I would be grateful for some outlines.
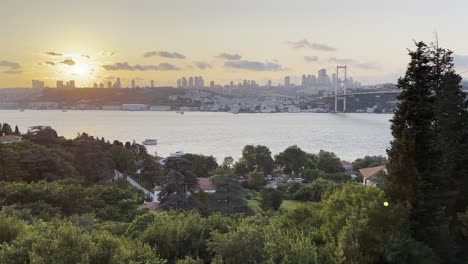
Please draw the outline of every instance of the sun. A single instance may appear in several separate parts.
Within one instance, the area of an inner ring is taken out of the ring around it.
[[[76,75],[80,75],[81,76],[86,75],[89,71],[89,66],[83,63],[77,63],[69,68],[69,73]]]

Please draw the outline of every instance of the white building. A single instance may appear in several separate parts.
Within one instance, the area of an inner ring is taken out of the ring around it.
[[[148,105],[144,104],[122,104],[121,108],[122,110],[131,111],[141,111],[148,110]]]
[[[149,110],[152,111],[169,111],[171,110],[171,106],[169,105],[153,105],[149,107]]]

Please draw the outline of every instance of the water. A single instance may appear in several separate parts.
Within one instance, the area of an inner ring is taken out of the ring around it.
[[[6,122],[13,126],[18,125],[23,133],[28,127],[38,125],[48,125],[57,130],[59,134],[69,138],[74,138],[78,132],[85,132],[96,137],[104,137],[109,140],[132,141],[140,142],[147,138],[156,138],[160,143],[156,146],[148,146],[148,151],[152,153],[156,152],[163,157],[181,149],[187,153],[197,153],[215,156],[220,163],[227,156],[231,156],[236,159],[240,157],[243,146],[250,144],[258,144],[267,146],[275,154],[292,145],[297,145],[305,151],[316,153],[321,149],[334,152],[342,159],[350,161],[366,155],[385,155],[391,139],[389,119],[393,116],[386,114],[327,114],[305,113],[243,114],[201,112],[187,112],[183,115],[172,112],[148,112],[106,111],[76,111],[70,110],[66,112],[51,110],[27,110],[23,112],[16,110],[0,110],[0,122]]]

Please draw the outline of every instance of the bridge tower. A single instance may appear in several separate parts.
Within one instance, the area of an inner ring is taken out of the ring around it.
[[[335,112],[338,112],[338,104],[339,100],[343,100],[343,112],[346,112],[346,98],[347,70],[347,65],[343,66],[341,66],[337,65],[336,71],[335,90]],[[344,77],[343,79],[341,78]]]

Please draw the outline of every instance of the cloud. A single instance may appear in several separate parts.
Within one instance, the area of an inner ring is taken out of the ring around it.
[[[356,64],[352,64],[353,67],[369,70],[380,69],[380,65],[371,63],[358,63]]]
[[[4,61],[0,61],[0,67],[6,67],[12,69],[17,69],[21,68],[21,65],[19,63],[3,60]]]
[[[282,66],[280,64],[268,62],[262,63],[264,62],[240,60],[242,61],[228,61],[224,63],[225,68],[226,67],[238,69],[242,69],[254,71],[278,71],[282,70]]]
[[[92,58],[88,55],[82,54],[81,56],[86,58],[88,59]]]
[[[176,52],[160,51],[150,51],[143,54],[144,59],[145,58],[149,58],[155,56],[174,59],[185,59],[186,57],[186,56]]]
[[[76,64],[76,62],[72,59],[65,59],[65,60],[60,62],[60,63],[65,64],[69,66],[72,66]]]
[[[304,61],[309,62],[314,62],[318,61],[319,57],[318,59],[318,56],[304,56]]]
[[[459,55],[455,54],[454,57],[454,65],[459,69],[467,69],[468,67],[468,55]]]
[[[229,60],[240,60],[242,58],[241,55],[237,54],[222,53],[217,56],[217,57],[222,59]]]
[[[106,70],[109,71],[116,71],[120,70],[131,71],[145,71],[149,70],[162,71],[176,71],[181,69],[169,63],[161,63],[158,65],[140,65],[138,64],[134,65],[130,65],[126,62],[120,63],[121,62],[113,64],[105,65],[101,66]]]
[[[107,76],[103,78],[109,80],[113,80],[116,78],[113,76]]]
[[[295,49],[310,48],[316,50],[332,52],[330,51],[336,51],[337,49],[333,47],[326,44],[318,43],[312,43],[307,40],[308,39],[302,39],[304,40],[294,41],[289,41],[288,43],[291,47]]]
[[[6,70],[8,71],[3,71],[4,74],[20,74],[23,72],[20,70]]]
[[[46,64],[51,65],[55,65],[56,63],[49,61],[45,61]]]
[[[204,70],[205,69],[211,68],[213,67],[209,64],[204,62],[194,62],[195,66],[200,69]]]
[[[139,77],[134,78],[135,81],[142,81],[146,79]]]
[[[331,62],[343,64],[350,64],[356,62],[352,59],[346,58],[340,58],[332,57],[328,60]]]
[[[45,52],[45,54],[52,56],[63,56],[63,54],[61,53],[50,51],[52,52]]]

